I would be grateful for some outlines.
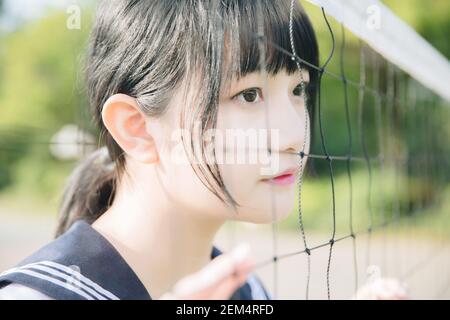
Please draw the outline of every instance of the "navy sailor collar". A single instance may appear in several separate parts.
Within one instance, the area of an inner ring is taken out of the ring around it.
[[[119,299],[146,300],[151,299],[150,295],[135,273],[111,243],[85,221],[79,220],[73,224],[71,228],[62,235],[45,246],[20,263],[14,268],[0,274],[0,288],[10,283],[18,283],[37,290],[55,299],[64,299],[77,300],[81,299],[96,300],[115,300]],[[247,283],[237,290],[231,299],[252,299],[256,281],[253,277],[253,285]],[[256,284],[257,289],[262,293],[261,298],[269,298],[266,292],[261,285]],[[211,255],[212,259],[221,254],[220,250],[213,246]]]

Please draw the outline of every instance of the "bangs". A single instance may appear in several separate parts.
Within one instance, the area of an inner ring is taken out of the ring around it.
[[[229,60],[227,77],[239,78],[262,69],[260,62],[261,54],[265,56],[265,70],[269,75],[274,75],[284,69],[289,75],[299,70],[296,63],[287,52],[292,53],[289,31],[290,17],[290,1],[280,1],[266,0],[264,1],[228,1],[237,7],[226,6],[228,12],[224,14],[226,35],[226,46],[230,52],[225,53]],[[302,59],[316,66],[318,65],[318,47],[316,37],[309,19],[298,4],[294,5],[293,16],[293,39],[296,53]],[[307,66],[302,64],[310,73],[312,83],[315,78],[316,70],[312,70]],[[259,31],[263,26],[264,34]],[[266,52],[260,53],[262,48]],[[281,51],[282,48],[288,52]]]
[[[197,160],[191,164],[198,177],[211,192],[224,202],[235,208],[239,205],[231,195],[223,180],[218,166],[215,162],[215,150],[209,150],[208,145],[202,138],[205,131],[215,127],[218,117],[218,109],[220,92],[226,91],[234,80],[262,70],[260,59],[265,56],[264,68],[268,75],[275,75],[281,71],[291,74],[298,72],[297,62],[291,59],[292,48],[290,38],[290,0],[224,0],[204,1],[190,0],[179,4],[183,9],[182,39],[173,39],[186,66],[183,73],[185,87],[184,94],[184,105],[180,119],[181,128],[189,128],[193,139],[183,140],[188,157]],[[318,46],[311,23],[298,2],[295,1],[293,9],[293,40],[296,52],[299,57],[312,65],[318,66]],[[311,130],[314,130],[314,110],[317,74],[316,70],[301,64],[309,73],[310,82],[306,87],[307,105],[310,110]],[[200,123],[198,130],[194,130],[195,123]],[[188,97],[187,92],[192,92],[193,97]],[[215,143],[213,137],[211,143]]]

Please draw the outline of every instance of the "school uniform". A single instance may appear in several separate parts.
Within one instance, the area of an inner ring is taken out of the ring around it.
[[[11,299],[51,299],[74,300],[146,300],[151,298],[148,292],[137,276],[116,249],[99,233],[87,222],[80,220],[73,224],[69,230],[21,262],[15,267],[0,274],[0,297]],[[268,293],[255,275],[251,275],[245,284],[236,291],[230,299],[234,300],[265,300],[270,298]],[[219,248],[213,247],[211,255],[212,259],[221,254]]]

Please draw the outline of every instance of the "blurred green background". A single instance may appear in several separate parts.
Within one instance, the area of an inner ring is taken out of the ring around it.
[[[35,215],[42,214],[55,215],[61,189],[77,160],[59,160],[50,151],[48,142],[66,124],[75,124],[95,137],[96,133],[91,124],[83,84],[83,59],[96,1],[82,3],[81,29],[72,30],[66,28],[67,14],[64,7],[49,6],[39,17],[23,19],[11,17],[4,0],[0,0],[1,20],[10,22],[0,29],[0,210]],[[401,71],[394,69],[394,95],[396,103],[383,100],[380,106],[383,122],[380,128],[376,121],[377,111],[376,99],[369,94],[364,97],[362,126],[358,126],[358,91],[353,86],[348,89],[354,156],[364,157],[359,127],[363,127],[368,156],[377,157],[381,140],[387,156],[383,172],[379,163],[372,163],[372,176],[370,208],[368,202],[369,175],[366,162],[352,162],[353,202],[352,208],[355,229],[363,229],[368,226],[371,209],[374,225],[399,215],[414,217],[414,226],[428,234],[436,234],[436,229],[445,230],[450,227],[449,207],[450,203],[450,173],[448,169],[450,149],[449,105],[407,78]],[[386,0],[382,1],[410,25],[446,57],[450,57],[450,0]],[[302,196],[305,227],[311,230],[332,231],[332,203],[330,177],[327,162],[319,159],[310,159]],[[325,74],[322,85],[322,125],[328,152],[333,155],[346,155],[348,151],[348,136],[345,112],[343,83]],[[349,229],[349,183],[345,161],[333,161],[333,168],[336,197],[337,233],[347,234]],[[359,82],[360,64],[360,42],[347,32],[345,56],[345,71],[348,78]],[[320,44],[322,63],[331,50],[330,36],[319,10],[302,1],[313,21]],[[374,86],[373,73],[380,72],[379,93],[389,95],[387,81],[390,67],[382,60],[375,69],[370,50],[366,50],[368,84]],[[333,29],[336,35],[337,47],[328,70],[340,74],[340,26],[331,19]],[[294,213],[280,224],[282,228],[298,229],[298,216]],[[317,117],[313,153],[322,154]],[[406,156],[408,160],[403,166],[388,157]],[[416,102],[413,109],[411,102],[411,91],[415,92]],[[380,131],[385,133],[380,141]]]

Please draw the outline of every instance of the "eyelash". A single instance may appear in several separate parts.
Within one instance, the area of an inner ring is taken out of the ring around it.
[[[234,96],[233,99],[237,99],[245,94],[256,92],[260,100],[262,97],[262,93],[260,88],[250,88],[243,91],[242,91]],[[306,90],[307,85],[306,83],[305,87],[303,91],[302,89],[301,83],[294,88],[294,91],[298,89],[302,90],[303,92],[300,95],[296,95],[300,97],[301,96],[305,93],[305,90],[307,93],[307,88]],[[250,103],[257,103],[254,101],[243,101],[241,102]]]

